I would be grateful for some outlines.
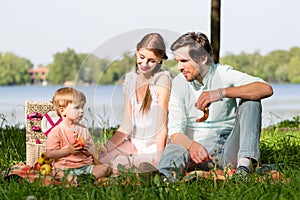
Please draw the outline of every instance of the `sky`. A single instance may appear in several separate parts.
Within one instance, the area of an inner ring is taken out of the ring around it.
[[[84,0],[0,0],[0,53],[12,52],[21,57],[27,58],[36,66],[41,64],[46,65],[52,62],[54,53],[63,52],[69,48],[74,50],[78,53],[90,53],[97,52],[105,57],[115,49],[120,49],[112,55],[114,56],[128,48],[134,49],[136,42],[141,39],[142,35],[151,31],[161,32],[169,45],[178,36],[189,31],[200,31],[210,36],[210,0],[187,0],[183,1],[173,0]],[[274,50],[288,50],[292,47],[300,47],[300,30],[298,19],[300,19],[300,1],[294,0],[223,0],[221,7],[221,47],[220,52],[221,56],[231,53],[238,54],[242,52],[250,53],[259,52],[263,55]]]

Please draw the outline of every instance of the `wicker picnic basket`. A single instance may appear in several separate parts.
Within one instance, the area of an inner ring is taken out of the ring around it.
[[[41,117],[42,117],[47,113],[54,110],[51,102],[29,101],[25,101],[25,115],[26,137],[26,164],[29,165],[34,165],[37,161],[41,154],[41,153],[45,152],[46,140],[46,135],[42,132],[41,125]]]

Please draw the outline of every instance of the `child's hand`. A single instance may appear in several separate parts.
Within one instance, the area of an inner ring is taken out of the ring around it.
[[[81,152],[81,151],[83,147],[79,146],[81,145],[77,143],[77,144],[70,145],[69,148],[69,153],[72,155],[74,155],[80,152]]]
[[[87,149],[83,148],[82,150],[81,148],[81,153],[87,156],[92,156],[92,155]]]

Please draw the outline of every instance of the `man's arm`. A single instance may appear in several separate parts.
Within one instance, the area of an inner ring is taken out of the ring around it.
[[[193,161],[198,164],[198,163],[207,162],[211,160],[212,160],[212,158],[208,151],[200,144],[190,139],[185,135],[181,133],[175,133],[170,137],[171,141],[171,143],[180,145],[184,147],[190,152],[190,156]]]
[[[269,97],[273,95],[273,91],[272,87],[268,84],[263,82],[254,82],[241,86],[225,88],[223,89],[224,97],[231,98],[239,98],[247,100],[258,100]]]
[[[224,88],[221,88],[217,90],[209,91],[204,91],[199,97],[195,105],[198,109],[202,110],[202,111],[207,107],[213,102],[219,101],[223,99],[224,98],[238,98],[248,100],[258,100],[269,97],[273,95],[273,91],[272,87],[268,84],[263,82],[254,82],[252,83],[251,83],[240,86]]]
[[[170,137],[171,143],[180,145],[187,149],[190,153],[190,156],[195,163],[201,163],[205,161],[208,161],[212,159],[210,155],[204,147],[200,144],[192,140],[187,136],[183,134],[186,130],[185,128],[187,125],[187,118],[190,113],[184,105],[187,105],[190,98],[187,87],[187,83],[185,79],[179,75],[173,79],[172,86],[172,92],[170,97],[169,106],[169,117],[168,130]]]

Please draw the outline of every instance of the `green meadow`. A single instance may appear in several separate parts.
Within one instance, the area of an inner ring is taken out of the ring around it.
[[[130,173],[122,175],[105,185],[95,184],[95,179],[91,176],[83,176],[79,177],[79,187],[66,187],[66,185],[56,185],[44,186],[38,182],[30,183],[23,179],[14,176],[5,179],[1,175],[0,182],[0,199],[49,199],[53,200],[72,199],[140,199],[210,199],[300,199],[300,126],[299,117],[294,117],[293,120],[286,120],[278,124],[262,130],[261,141],[261,164],[275,164],[273,166],[285,176],[275,182],[271,177],[257,172],[251,175],[249,181],[235,181],[230,179],[226,181],[214,181],[210,179],[203,179],[199,178],[189,182],[164,183],[159,176],[149,177],[137,177]],[[0,163],[1,171],[5,171],[9,167],[13,165],[26,160],[25,129],[10,126],[0,127]],[[109,139],[113,129],[107,129],[103,131]],[[263,177],[263,181],[258,181],[258,177]]]

